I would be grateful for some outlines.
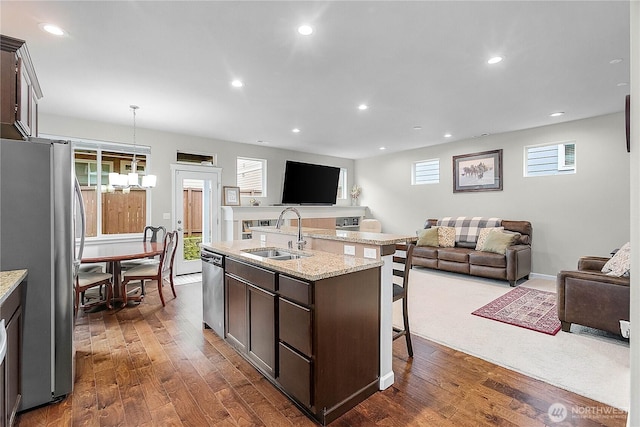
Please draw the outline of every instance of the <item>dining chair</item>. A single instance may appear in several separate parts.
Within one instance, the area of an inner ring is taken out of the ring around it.
[[[403,329],[394,326],[392,338],[395,340],[403,336],[405,337],[409,357],[413,357],[413,351],[410,333],[408,314],[408,293],[409,275],[412,265],[412,255],[415,245],[412,243],[406,243],[406,254],[404,260],[400,257],[394,256],[393,261],[400,263],[404,262],[404,269],[398,269],[394,267],[393,272],[393,276],[402,278],[402,284],[393,283],[393,302],[400,300],[402,300],[403,319]]]
[[[77,314],[79,308],[83,308],[83,310],[101,304],[105,304],[109,309],[113,307],[111,306],[112,292],[112,274],[99,272],[89,272],[79,271],[76,276],[75,285],[75,293],[74,314]],[[99,298],[95,301],[91,303],[85,304],[85,291],[99,286]],[[102,299],[102,287],[106,288],[104,299]]]
[[[154,227],[156,226],[145,226],[143,233],[143,242],[147,242],[154,243],[158,241],[158,237],[162,241],[167,233],[166,228],[163,226]],[[151,258],[137,259],[121,262],[121,269],[125,271],[141,265],[149,263],[151,260],[152,262],[156,259],[153,257],[149,257]]]
[[[173,259],[175,256],[175,249],[177,245],[177,231],[164,234],[163,247],[163,251],[160,255],[160,259],[139,265],[128,270],[124,271],[121,286],[121,292],[124,304],[127,305],[127,285],[133,281],[141,281],[141,299],[143,299],[145,294],[145,280],[153,280],[157,281],[158,287],[158,292],[163,306],[166,306],[162,290],[164,279],[168,276],[174,297],[176,297],[173,281]]]
[[[154,227],[156,226],[145,226],[143,233],[143,242],[147,242],[147,235],[149,234],[150,239],[149,242],[153,243],[158,241],[158,235],[160,235],[160,240],[164,239],[164,237],[167,233],[166,228],[163,226]]]
[[[167,233],[173,235],[170,237],[171,243],[170,242],[171,247],[169,252],[170,256],[169,262],[167,266],[163,269],[163,278],[168,279],[171,287],[174,298],[177,298],[174,285],[174,263],[177,250],[179,235],[178,231],[174,229],[174,231]]]

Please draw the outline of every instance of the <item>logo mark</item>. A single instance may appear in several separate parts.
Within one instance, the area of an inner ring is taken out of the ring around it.
[[[551,405],[548,410],[548,414],[550,421],[557,423],[565,420],[568,414],[567,408],[561,403],[558,402]]]

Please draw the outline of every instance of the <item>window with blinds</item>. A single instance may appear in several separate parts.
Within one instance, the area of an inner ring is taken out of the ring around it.
[[[266,197],[266,160],[262,159],[257,159],[238,157],[237,160],[237,185],[240,189],[241,196]]]
[[[417,161],[412,164],[412,185],[432,184],[439,183],[439,159],[430,159],[428,160]]]
[[[557,143],[525,147],[525,177],[566,174],[572,174],[576,172],[576,145],[574,140],[569,142]]]

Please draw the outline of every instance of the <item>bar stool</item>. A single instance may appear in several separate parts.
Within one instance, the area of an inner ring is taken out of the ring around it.
[[[402,263],[404,260],[404,269],[401,270],[394,267],[393,271],[393,275],[402,278],[402,285],[395,283],[393,285],[393,302],[400,300],[402,300],[404,329],[393,327],[393,334],[392,339],[395,340],[403,336],[405,337],[409,357],[413,357],[413,351],[410,333],[408,314],[408,293],[409,275],[412,265],[412,255],[415,245],[409,242],[406,246],[406,256],[405,258],[393,256],[394,263]],[[403,249],[404,245],[398,245],[398,249]]]

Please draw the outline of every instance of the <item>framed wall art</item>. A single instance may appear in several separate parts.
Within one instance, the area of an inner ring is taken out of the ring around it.
[[[453,192],[501,191],[503,187],[502,158],[502,149],[497,150],[454,156],[453,157]]]
[[[240,187],[223,186],[223,205],[228,206],[240,206]]]

